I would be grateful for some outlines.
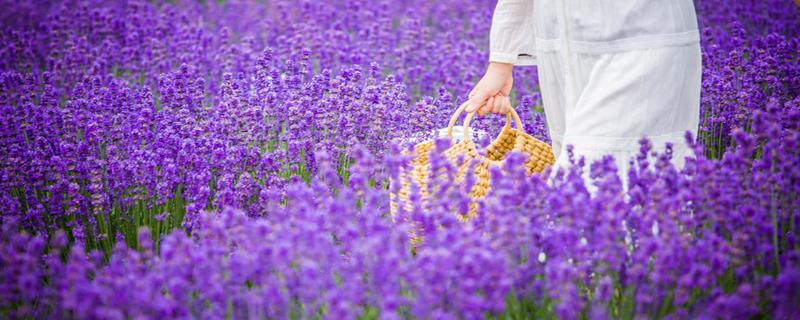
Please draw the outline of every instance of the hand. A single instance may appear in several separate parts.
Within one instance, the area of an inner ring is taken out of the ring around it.
[[[482,116],[490,112],[505,114],[508,113],[511,107],[509,95],[513,84],[513,78],[512,74],[513,66],[512,64],[496,62],[491,62],[488,67],[486,73],[470,92],[466,110],[468,112],[472,112],[477,110],[477,115]]]

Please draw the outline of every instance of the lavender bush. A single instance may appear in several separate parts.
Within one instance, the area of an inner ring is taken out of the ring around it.
[[[669,154],[653,154],[646,139],[629,172],[618,172],[609,159],[590,164],[577,159],[551,181],[519,171],[520,155],[513,155],[504,169],[492,173],[494,189],[481,203],[481,215],[465,223],[458,221],[468,204],[463,188],[446,180],[431,182],[439,194],[430,206],[388,216],[390,184],[409,163],[392,139],[442,127],[485,67],[492,1],[337,1],[202,1],[4,1],[0,13],[0,156],[0,231],[0,314],[5,318],[415,318],[419,319],[526,318],[761,318],[794,319],[800,316],[800,250],[797,227],[800,208],[800,10],[790,1],[696,1],[701,26],[704,64],[700,136],[687,138],[697,149],[681,171],[672,166]],[[514,100],[529,133],[547,141],[534,67],[517,69]],[[494,135],[503,119],[491,116],[474,124]],[[454,170],[434,156],[435,169],[445,175]],[[589,171],[591,187],[580,177]]]

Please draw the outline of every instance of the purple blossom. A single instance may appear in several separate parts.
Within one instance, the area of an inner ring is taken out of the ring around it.
[[[661,155],[647,139],[628,170],[621,173],[609,156],[591,164],[575,158],[570,169],[528,176],[520,168],[523,156],[510,153],[504,166],[490,170],[492,191],[478,202],[480,214],[465,223],[458,219],[472,203],[467,194],[476,179],[455,183],[456,165],[440,154],[453,143],[439,138],[430,159],[434,179],[410,190],[415,207],[391,217],[388,202],[410,160],[392,140],[442,128],[485,67],[492,1],[435,1],[175,2],[82,0],[75,2],[13,2],[0,11],[0,254],[0,316],[7,318],[416,318],[469,319],[508,315],[512,318],[797,318],[800,275],[797,222],[800,217],[800,62],[800,10],[790,1],[695,1],[702,29],[703,75],[700,136],[687,138],[696,148],[681,170],[674,166],[670,147]],[[515,70],[514,103],[529,133],[548,142],[535,67]],[[496,136],[504,117],[475,119],[472,127]],[[434,195],[423,200],[421,186]]]

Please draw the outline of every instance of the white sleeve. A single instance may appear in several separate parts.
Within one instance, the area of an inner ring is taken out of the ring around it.
[[[536,65],[534,25],[533,16],[533,0],[498,0],[493,14],[490,35],[490,52],[489,61],[510,63],[519,66],[532,65]]]

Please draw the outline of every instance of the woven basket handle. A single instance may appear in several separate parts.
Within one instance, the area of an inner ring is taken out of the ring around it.
[[[518,114],[514,109],[515,108],[510,108],[510,112],[506,116],[506,121],[505,125],[506,127],[510,126],[512,116],[518,130],[524,132],[524,128]],[[451,117],[447,129],[447,137],[452,138],[452,131],[458,116],[468,107],[466,102],[457,109]],[[469,133],[469,124],[475,113],[474,111],[468,113],[464,120],[464,138],[466,142],[471,140]]]

